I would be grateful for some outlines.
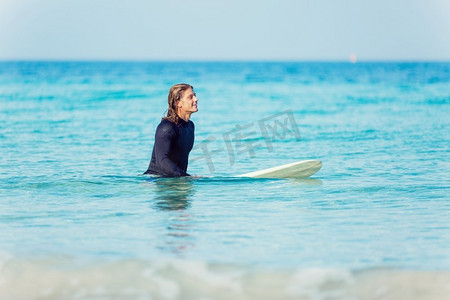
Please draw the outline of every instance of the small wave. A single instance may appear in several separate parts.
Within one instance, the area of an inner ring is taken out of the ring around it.
[[[450,272],[400,270],[386,269],[372,269],[361,271],[354,271],[339,269],[314,268],[296,269],[266,269],[259,267],[207,263],[198,261],[172,260],[147,261],[139,260],[126,260],[78,264],[67,257],[46,259],[19,260],[4,256],[0,266],[0,299],[175,299],[409,299],[444,299],[450,294]]]

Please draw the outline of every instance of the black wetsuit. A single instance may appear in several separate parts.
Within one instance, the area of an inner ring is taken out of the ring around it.
[[[144,174],[152,174],[171,177],[184,176],[191,176],[187,173],[188,157],[194,143],[194,124],[191,120],[187,122],[180,118],[178,125],[166,119],[163,119],[157,128],[155,135],[155,140],[151,160],[148,169]]]

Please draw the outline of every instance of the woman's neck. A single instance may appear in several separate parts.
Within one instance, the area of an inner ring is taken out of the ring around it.
[[[187,122],[189,121],[191,114],[192,113],[186,112],[182,112],[178,111],[177,113],[178,117],[182,119]]]

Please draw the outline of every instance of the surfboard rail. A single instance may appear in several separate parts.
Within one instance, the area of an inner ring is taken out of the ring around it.
[[[320,170],[322,166],[322,162],[318,160],[303,160],[287,164],[266,169],[243,174],[236,176],[239,177],[264,178],[306,178],[316,173]]]

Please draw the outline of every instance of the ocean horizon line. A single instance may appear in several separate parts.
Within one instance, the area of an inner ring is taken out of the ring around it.
[[[340,64],[344,63],[353,64],[371,64],[376,63],[380,64],[403,63],[407,64],[410,63],[450,63],[450,59],[446,60],[421,60],[399,59],[386,59],[380,60],[376,59],[366,60],[360,60],[353,62],[349,60],[331,59],[316,59],[306,60],[284,59],[215,59],[193,60],[187,59],[0,59],[0,63],[291,63],[308,64],[321,63]]]

